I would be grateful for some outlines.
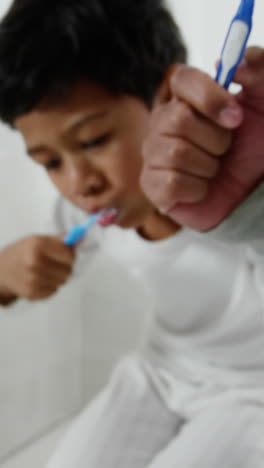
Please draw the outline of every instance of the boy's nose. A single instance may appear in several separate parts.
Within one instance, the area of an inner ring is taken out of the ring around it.
[[[71,167],[68,174],[68,178],[69,188],[73,196],[84,197],[100,195],[104,190],[106,186],[106,182],[103,176],[97,172],[83,167]]]
[[[105,184],[104,186],[103,182],[98,180],[99,181],[94,180],[94,181],[91,180],[88,184],[88,185],[84,190],[82,193],[83,196],[91,196],[100,195],[104,190]]]

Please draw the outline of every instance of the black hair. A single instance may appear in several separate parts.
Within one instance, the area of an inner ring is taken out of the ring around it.
[[[17,117],[32,110],[44,100],[58,98],[67,92],[77,80],[83,79],[95,82],[103,86],[114,95],[127,94],[140,97],[149,107],[167,69],[173,62],[186,62],[186,50],[179,29],[162,0],[15,0],[0,24],[0,119],[12,126]]]

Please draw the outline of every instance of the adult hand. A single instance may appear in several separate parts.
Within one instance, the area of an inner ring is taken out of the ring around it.
[[[233,96],[224,90],[207,75],[195,69],[182,65],[176,65],[169,77],[161,88],[151,120],[150,131],[143,148],[144,164],[141,183],[144,190],[155,206],[179,224],[203,231],[209,230],[221,223],[251,192],[264,177],[264,49],[255,47],[247,50],[245,63],[239,67],[235,79],[243,87],[238,96]]]

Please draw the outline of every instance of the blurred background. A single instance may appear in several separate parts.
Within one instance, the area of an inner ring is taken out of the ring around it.
[[[83,275],[65,287],[53,299],[37,304],[21,303],[8,309],[0,308],[0,467],[5,468],[27,468],[35,466],[43,468],[57,442],[63,435],[72,418],[93,396],[107,380],[111,369],[120,356],[132,349],[140,331],[144,314],[150,306],[148,298],[142,287],[117,265],[99,255]],[[30,234],[43,232],[57,195],[43,171],[35,166],[25,155],[23,143],[18,135],[0,124],[0,211],[1,215],[0,248],[17,239]],[[168,0],[182,31],[190,51],[190,63],[214,75],[214,64],[220,53],[228,24],[240,0]],[[256,0],[255,24],[250,44],[264,45],[263,21],[264,17],[264,6],[261,0]],[[0,15],[4,14],[11,0],[0,0]]]

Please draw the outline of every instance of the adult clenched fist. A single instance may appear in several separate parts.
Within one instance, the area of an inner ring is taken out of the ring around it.
[[[264,168],[264,49],[254,47],[247,50],[245,62],[239,68],[236,75],[236,82],[242,85],[242,91],[235,97],[218,85],[206,74],[196,69],[183,65],[176,65],[170,72],[159,92],[151,118],[150,129],[143,148],[144,164],[141,180],[143,190],[159,210],[172,218],[177,223],[202,231],[207,231],[218,225],[247,197],[263,178]]]

